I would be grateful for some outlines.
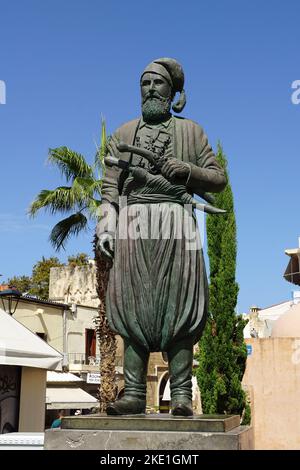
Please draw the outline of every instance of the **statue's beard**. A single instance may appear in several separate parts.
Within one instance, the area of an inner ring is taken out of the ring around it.
[[[152,97],[145,97],[142,104],[142,113],[144,121],[148,123],[158,123],[163,121],[169,118],[170,114],[171,102],[171,97],[165,98],[157,95]]]

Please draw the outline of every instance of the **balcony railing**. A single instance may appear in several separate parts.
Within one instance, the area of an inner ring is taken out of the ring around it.
[[[68,355],[67,353],[68,363],[70,364],[74,364],[96,366],[100,365],[100,355],[92,356],[82,353],[69,353]],[[115,359],[115,365],[118,366],[123,366],[123,356],[119,356],[117,355]]]
[[[68,360],[69,364],[77,364],[95,366],[100,365],[100,355],[92,356],[82,353],[69,353],[68,356]]]

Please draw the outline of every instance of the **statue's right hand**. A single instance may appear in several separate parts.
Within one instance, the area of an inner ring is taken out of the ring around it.
[[[106,257],[112,260],[114,255],[114,238],[112,234],[107,232],[104,232],[98,236],[98,240],[97,247],[102,254]]]

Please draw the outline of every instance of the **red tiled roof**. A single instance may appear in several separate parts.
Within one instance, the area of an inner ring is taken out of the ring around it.
[[[0,286],[0,291],[8,290],[9,289],[9,285],[5,285],[3,284],[1,285]]]

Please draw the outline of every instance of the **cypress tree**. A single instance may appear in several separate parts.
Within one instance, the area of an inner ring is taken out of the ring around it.
[[[202,337],[199,343],[199,366],[196,373],[199,386],[201,391],[202,407],[204,413],[211,414],[238,414],[243,417],[243,424],[250,423],[250,408],[244,391],[241,384],[246,365],[247,351],[243,336],[243,330],[247,322],[237,315],[235,310],[239,288],[235,279],[237,246],[236,237],[236,224],[232,191],[229,181],[227,166],[227,160],[219,143],[216,158],[224,169],[227,179],[227,185],[224,191],[215,195],[215,205],[227,211],[225,215],[207,215],[207,237],[210,272],[209,301],[209,313],[207,323]]]

